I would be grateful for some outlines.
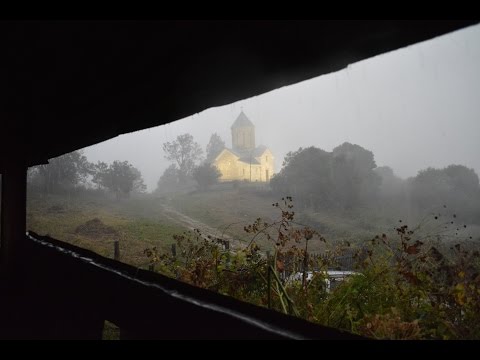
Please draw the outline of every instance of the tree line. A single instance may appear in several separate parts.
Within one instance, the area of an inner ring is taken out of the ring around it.
[[[463,219],[479,223],[480,215],[480,193],[479,178],[475,171],[462,165],[451,165],[441,169],[429,168],[419,171],[416,176],[406,179],[398,178],[390,167],[386,166],[377,167],[373,152],[358,145],[346,142],[329,152],[313,146],[292,151],[286,154],[281,171],[273,176],[270,183],[272,191],[277,195],[290,195],[295,197],[297,205],[315,210],[326,209],[348,210],[372,207],[388,210],[394,208],[403,212],[413,210],[418,213],[448,206],[462,211]],[[118,199],[127,197],[132,193],[141,193],[147,191],[141,172],[127,161],[115,161],[110,164],[104,162],[90,163],[81,151],[75,151],[50,160],[48,164],[36,166],[29,169],[27,178],[30,191],[47,193],[61,193],[80,188],[92,188],[111,193]],[[217,182],[221,174],[212,163],[225,147],[225,142],[214,132],[206,148],[206,157],[203,156],[203,150],[190,134],[179,135],[174,141],[163,143],[164,157],[172,163],[164,172],[157,183],[157,192],[168,192],[191,188],[195,186],[200,190],[205,190]]]
[[[117,199],[128,197],[132,193],[144,193],[146,188],[141,172],[127,161],[121,161],[117,160],[110,164],[104,162],[90,163],[81,150],[77,150],[49,160],[49,163],[32,167],[28,171],[27,181],[30,192],[47,194],[71,192],[72,190],[84,188],[95,189],[114,194]],[[192,182],[201,190],[205,190],[210,186],[217,182],[221,174],[212,164],[213,160],[225,147],[225,142],[214,132],[206,148],[206,158],[203,157],[203,150],[190,134],[179,135],[174,141],[164,143],[163,147],[165,158],[172,162],[159,179],[157,190],[175,191],[189,186]]]
[[[47,194],[71,192],[73,190],[81,188],[94,188],[112,193],[117,199],[126,198],[132,193],[144,193],[146,189],[141,172],[127,161],[115,161],[110,164],[103,162],[92,163],[88,161],[81,150],[77,150],[50,160],[48,164],[44,164],[33,167],[28,170],[27,182],[29,191]]]
[[[217,168],[212,164],[215,159],[225,147],[225,143],[217,133],[211,135],[210,140],[206,147],[206,157],[203,156],[203,150],[199,144],[195,141],[192,135],[187,133],[178,136],[174,141],[164,143],[163,148],[166,160],[171,161],[171,165],[166,169],[158,181],[156,192],[172,192],[190,188],[191,186],[195,186],[200,190],[206,190],[217,182],[221,174]]]
[[[480,193],[479,178],[475,171],[462,165],[451,165],[441,169],[429,168],[419,171],[417,175],[404,180],[395,175],[392,169],[387,166],[377,167],[372,152],[360,146],[346,142],[329,152],[315,147],[301,148],[286,155],[281,171],[272,178],[271,183],[272,190],[279,195],[289,194],[295,197],[297,204],[315,210],[335,208],[345,210],[373,207],[382,208],[412,209],[418,214],[444,207],[461,210],[464,219],[479,223],[480,215]]]

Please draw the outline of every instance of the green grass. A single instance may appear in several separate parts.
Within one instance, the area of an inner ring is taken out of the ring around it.
[[[55,195],[44,197],[29,197],[27,222],[28,228],[42,235],[47,235],[95,251],[103,256],[112,257],[114,237],[100,237],[92,238],[75,234],[76,227],[90,220],[97,218],[117,231],[120,242],[121,260],[135,266],[146,266],[148,260],[143,253],[144,249],[156,246],[161,251],[169,251],[169,246],[174,242],[173,235],[183,233],[187,228],[172,221],[164,213],[162,204],[175,209],[218,230],[215,235],[221,236],[225,234],[244,244],[249,243],[253,236],[244,232],[244,226],[251,224],[259,217],[270,224],[280,217],[280,211],[271,204],[282,200],[267,193],[244,188],[170,195],[162,198],[151,195],[119,201],[110,200],[89,194],[84,197],[68,197]],[[375,209],[360,209],[350,212],[338,211],[327,209],[315,212],[294,207],[296,221],[316,229],[333,245],[345,240],[351,243],[361,243],[383,233],[389,233],[399,224],[397,218],[390,217]],[[325,250],[321,242],[313,242],[309,244],[310,251],[317,252]],[[271,248],[272,244],[259,237],[257,243],[263,251]],[[479,229],[470,228],[475,239],[478,237]]]
[[[44,198],[33,198],[28,200],[27,211],[27,228],[42,235],[48,235],[54,238],[94,251],[103,256],[113,257],[114,241],[119,239],[120,245],[121,260],[135,266],[146,266],[148,260],[142,251],[147,248],[155,246],[166,251],[173,242],[173,235],[182,233],[186,229],[175,224],[163,220],[159,206],[154,206],[156,199],[133,199],[116,202],[97,199],[73,198],[68,201],[63,197],[51,195]],[[74,230],[79,226],[95,218],[100,219],[105,225],[110,226],[116,230],[118,235],[101,236],[91,237],[78,234]]]
[[[120,329],[114,324],[108,321],[105,321],[102,336],[102,340],[120,340]]]
[[[259,217],[270,223],[280,217],[279,210],[272,207],[272,203],[276,202],[274,198],[269,196],[258,196],[254,193],[238,190],[240,189],[231,189],[227,190],[221,190],[195,193],[171,197],[167,202],[168,205],[183,213],[208,225],[219,230],[219,234],[225,233],[246,244],[252,237],[244,231],[244,226],[251,224]]]
[[[406,333],[405,337],[462,338],[478,338],[478,302],[474,296],[479,292],[474,283],[478,277],[478,258],[470,257],[450,247],[470,232],[478,235],[480,227],[464,227],[447,218],[453,232],[446,238],[438,239],[439,244],[431,243],[423,235],[445,230],[445,218],[436,219],[429,214],[410,243],[419,238],[424,243],[423,250],[432,244],[447,254],[453,265],[436,267],[433,256],[424,261],[420,256],[414,268],[408,249],[402,249],[408,257],[392,262],[392,250],[379,241],[371,254],[375,261],[362,262],[361,275],[343,283],[326,298],[309,284],[309,291],[293,286],[287,290],[301,316],[310,321],[378,338],[396,338],[399,329],[429,330],[423,333]],[[168,252],[174,235],[186,231],[183,227],[168,221],[173,212],[164,213],[165,205],[221,231],[229,225],[226,234],[248,241],[253,236],[244,232],[243,227],[259,218],[270,223],[280,218],[279,209],[271,205],[280,200],[267,194],[243,189],[225,189],[221,190],[178,195],[160,198],[153,195],[117,201],[92,196],[67,198],[60,196],[28,197],[28,228],[97,252],[104,256],[113,257],[113,240],[120,240],[121,260],[132,265],[146,268],[149,262],[143,250],[156,246],[161,252]],[[327,238],[328,245],[312,240],[309,244],[309,252],[342,247],[341,240],[357,243],[385,233],[391,246],[401,248],[399,238],[394,229],[400,225],[398,217],[389,216],[378,209],[358,209],[350,212],[330,210],[316,211],[294,208],[297,222],[314,228]],[[171,269],[173,262],[159,263],[156,268],[171,276],[175,273],[181,281],[219,291],[244,301],[266,305],[264,284],[258,275],[258,267],[250,267],[241,252],[236,254],[240,271],[230,271],[219,277],[217,259],[206,252],[203,258],[188,269]],[[117,235],[87,237],[75,232],[76,227],[95,218],[115,229]],[[118,326],[105,321],[102,339],[120,339]],[[432,291],[445,299],[454,312],[441,310],[429,298]],[[456,283],[455,287],[436,282],[448,270]],[[478,236],[461,246],[478,252]],[[433,266],[430,270],[440,272],[433,277],[423,266]],[[422,281],[413,282],[405,274],[420,277]],[[458,316],[462,311],[466,314],[463,321],[458,323]],[[412,305],[412,298],[419,304],[426,304],[422,308]],[[279,301],[273,308],[282,311]],[[245,277],[245,268],[252,273]],[[445,328],[444,323],[456,325]],[[259,243],[265,250],[268,244]],[[377,324],[371,331],[372,323]],[[438,241],[435,234],[432,239]]]
[[[257,193],[242,189],[231,189],[207,192],[201,192],[185,195],[178,195],[169,199],[168,204],[178,210],[213,227],[223,230],[229,235],[246,243],[251,239],[251,235],[245,233],[244,226],[252,223],[259,217],[270,223],[281,216],[279,209],[272,207],[272,203],[278,202],[282,199],[266,194],[261,196]],[[316,212],[306,209],[292,208],[296,212],[295,221],[316,229],[329,241],[335,243],[346,240],[350,242],[362,242],[388,230],[392,230],[395,224],[391,219],[385,218],[370,210],[360,210],[348,213],[328,209]],[[320,243],[313,243],[311,251],[321,251],[323,248]],[[259,246],[265,249],[269,246],[260,240]]]

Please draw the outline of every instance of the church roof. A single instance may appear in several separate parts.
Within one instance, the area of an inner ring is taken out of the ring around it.
[[[256,157],[261,156],[267,149],[267,147],[263,145],[261,145],[259,146],[254,149],[253,156]]]
[[[240,150],[236,149],[236,150],[229,148],[224,148],[226,149],[232,153],[240,158],[250,158],[250,153],[253,158],[261,156],[268,148],[263,145],[261,145],[257,147],[251,152],[248,150]]]
[[[239,158],[238,161],[249,164],[256,165],[260,165],[260,162],[253,157],[252,158],[248,157],[241,157],[243,158]]]
[[[231,127],[233,130],[233,128],[244,127],[254,127],[254,125],[248,118],[244,113],[242,110],[241,112]]]

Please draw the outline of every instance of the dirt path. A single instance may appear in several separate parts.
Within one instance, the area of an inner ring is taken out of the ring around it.
[[[163,211],[163,215],[168,219],[174,222],[191,230],[198,229],[205,238],[209,236],[217,238],[218,237],[230,241],[230,246],[232,250],[240,245],[239,241],[224,233],[223,233],[218,229],[212,227],[202,222],[192,218],[164,204],[161,204]]]

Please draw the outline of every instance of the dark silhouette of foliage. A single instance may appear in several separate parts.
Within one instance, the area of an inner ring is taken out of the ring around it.
[[[339,206],[349,209],[368,204],[375,199],[382,179],[373,171],[376,167],[373,153],[359,146],[348,143],[345,143],[337,147],[332,150],[333,161],[332,163],[333,179],[335,186],[335,196]]]
[[[127,161],[115,161],[108,166],[106,163],[100,162],[95,165],[95,172],[92,181],[98,186],[106,189],[114,193],[117,199],[128,197],[132,191],[140,193],[145,192],[146,188],[140,171],[134,167]]]
[[[194,179],[198,184],[199,190],[206,190],[212,185],[216,184],[221,175],[220,171],[214,166],[208,163],[204,163],[194,169],[192,174]]]
[[[428,168],[419,172],[410,182],[410,188],[412,203],[421,211],[429,211],[447,205],[451,208],[461,210],[465,220],[478,223],[480,214],[480,189],[478,176],[474,170],[461,165],[451,165],[442,169]]]
[[[207,163],[211,163],[220,153],[225,147],[225,143],[217,133],[213,133],[215,134],[212,134],[206,148],[206,161]]]
[[[331,154],[315,147],[310,147],[305,149],[301,148],[295,152],[288,153],[284,161],[284,166],[280,172],[271,179],[271,188],[278,193],[287,193],[291,194],[297,199],[297,203],[314,208],[319,208],[322,206],[331,206],[334,200],[332,197],[334,187],[331,169]]]
[[[300,204],[316,210],[323,207],[351,208],[367,204],[375,199],[382,179],[373,171],[376,165],[373,157],[373,153],[357,145],[346,143],[336,148],[330,153],[314,147],[302,148],[294,152],[290,152],[286,155],[282,170],[272,178],[271,185],[274,191],[278,193],[291,193]]]
[[[437,237],[446,236],[442,231],[424,233],[422,223],[412,229],[401,220],[392,233],[383,233],[363,243],[353,244],[349,242],[331,244],[315,230],[297,223],[292,198],[288,196],[271,205],[280,211],[279,219],[268,222],[259,218],[244,227],[245,232],[251,235],[250,243],[232,248],[221,238],[203,235],[198,229],[175,236],[178,251],[174,254],[164,253],[159,255],[156,248],[146,249],[145,254],[166,274],[188,283],[328,326],[379,339],[480,339],[480,303],[478,299],[480,292],[480,253],[477,246],[465,248],[468,243],[462,242],[451,246],[449,251]],[[351,268],[356,271],[333,287],[326,270],[333,268],[344,253],[352,253],[355,261]],[[323,242],[330,250],[321,256],[309,253],[310,242]],[[262,237],[271,243],[273,252],[269,255],[262,252],[256,242]],[[439,221],[433,217],[427,221]]]
[[[38,189],[45,193],[53,193],[68,190],[85,183],[89,175],[93,173],[92,164],[89,163],[83,153],[79,150],[49,160],[48,164],[36,166],[30,169],[28,176],[29,185],[34,188]]]
[[[157,187],[156,192],[169,192],[174,191],[178,187],[179,181],[179,175],[178,170],[175,164],[171,164],[164,172],[157,182]]]

